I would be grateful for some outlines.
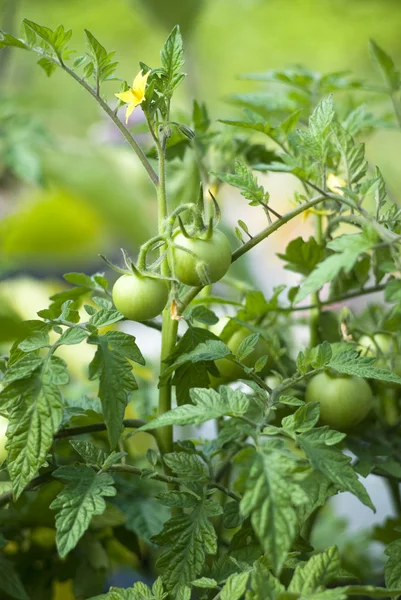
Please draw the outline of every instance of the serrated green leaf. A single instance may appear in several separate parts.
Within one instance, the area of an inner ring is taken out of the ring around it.
[[[323,285],[333,279],[343,270],[347,273],[353,268],[359,256],[373,247],[377,240],[370,235],[364,232],[359,234],[344,235],[335,239],[326,246],[329,248],[335,250],[335,254],[333,254],[318,264],[302,284],[294,300],[295,305],[311,294],[321,289]]]
[[[282,419],[282,427],[289,432],[306,432],[312,429],[318,421],[320,416],[320,403],[309,403],[297,409],[295,413]]]
[[[382,381],[401,384],[401,378],[393,372],[375,366],[375,357],[359,356],[358,352],[352,350],[334,355],[328,364],[329,367],[343,374],[351,375],[371,379],[376,379]]]
[[[96,466],[101,467],[106,459],[108,454],[91,442],[87,441],[75,440],[70,440],[70,444],[73,448],[84,460],[87,464]]]
[[[292,396],[289,396],[283,395],[279,397],[279,402],[286,405],[293,406],[302,406],[306,403],[304,401]]]
[[[152,539],[158,545],[165,546],[157,562],[158,567],[162,570],[164,583],[168,591],[174,592],[181,586],[189,585],[200,573],[204,565],[207,554],[215,554],[217,550],[217,537],[213,527],[209,520],[209,516],[216,515],[216,507],[211,500],[201,499],[192,511],[175,517],[166,522],[162,531]]]
[[[335,447],[326,445],[322,438],[316,436],[313,429],[310,431],[297,436],[297,440],[313,467],[321,472],[342,490],[346,490],[358,497],[361,502],[375,511],[375,508],[365,488],[360,482],[356,473],[351,465],[351,458],[343,454],[341,450]]]
[[[27,329],[28,329],[28,333],[24,340],[18,344],[18,348],[24,352],[32,352],[41,348],[45,347],[49,345],[49,326],[42,321],[32,320],[34,321],[26,321],[24,324]]]
[[[132,373],[132,368],[130,364],[120,352],[115,352],[109,343],[109,337],[106,334],[101,336],[91,336],[87,341],[98,346],[95,356],[90,366],[91,377],[99,377],[99,390],[98,395],[102,403],[103,413],[108,432],[110,444],[112,450],[117,445],[121,432],[125,409],[129,397],[132,392],[137,389],[136,381]]]
[[[308,497],[308,503],[299,506],[298,509],[299,523],[305,523],[310,516],[316,509],[324,504],[326,500],[337,493],[338,489],[335,484],[319,471],[314,470],[299,483],[304,490]]]
[[[307,497],[297,482],[292,478],[297,466],[296,461],[276,448],[271,451],[268,447],[250,450],[249,459],[249,466],[245,483],[245,492],[240,504],[242,514],[246,517],[250,516],[253,528],[269,558],[275,572],[279,573],[297,533],[297,519],[296,506],[307,502]]]
[[[204,589],[216,589],[218,586],[216,580],[207,577],[203,577],[193,581],[192,584],[193,586],[198,587]]]
[[[70,379],[68,371],[67,364],[61,357],[55,355],[51,355],[46,364],[46,370],[44,373],[42,378],[45,383],[49,383],[58,386],[62,385],[66,385],[69,383]]]
[[[125,527],[147,543],[151,544],[151,538],[160,532],[164,524],[168,519],[170,515],[168,510],[161,503],[150,497],[134,496],[127,499],[123,498],[117,498],[116,503],[127,519]]]
[[[365,158],[365,145],[362,143],[356,143],[350,133],[338,123],[334,122],[332,125],[332,131],[334,135],[334,142],[341,155],[345,171],[346,183],[349,188],[360,180],[365,174],[367,170],[368,164]]]
[[[226,386],[220,386],[220,393],[212,389],[196,388],[192,389],[190,393],[192,400],[194,404],[181,406],[166,412],[140,428],[143,430],[149,430],[168,425],[180,425],[193,424],[198,425],[212,419],[216,419],[223,416],[242,416],[248,410],[250,401],[248,396],[238,390],[235,391]]]
[[[129,334],[119,331],[109,331],[104,334],[105,339],[112,350],[118,353],[132,361],[145,366],[145,360],[135,342],[135,337]]]
[[[370,49],[373,56],[377,62],[384,78],[388,85],[390,92],[397,92],[400,88],[401,82],[401,78],[400,74],[397,70],[391,57],[381,48],[377,45],[375,41],[370,40]]]
[[[65,30],[62,25],[58,26],[54,31],[47,27],[35,23],[27,19],[24,19],[23,23],[45,42],[46,46],[50,49],[53,50],[59,61],[63,60],[65,49],[66,51],[66,46],[70,39],[72,34],[72,30]]]
[[[165,454],[163,458],[164,461],[171,470],[178,474],[181,478],[199,481],[206,479],[208,475],[206,465],[202,462],[198,456],[188,454],[184,452],[173,452],[175,453]]]
[[[5,558],[4,556],[0,555],[0,589],[8,596],[17,600],[29,600],[29,596],[27,594],[18,574],[15,569],[13,563]]]
[[[232,574],[227,580],[220,593],[220,600],[239,600],[243,595],[245,591],[249,577],[250,573],[248,572]]]
[[[195,307],[191,312],[190,317],[191,319],[207,325],[212,325],[216,324],[219,320],[215,313],[209,309],[202,305]]]
[[[17,47],[23,49],[28,50],[29,48],[26,43],[22,40],[18,38],[16,38],[10,34],[2,31],[0,31],[0,50],[1,48],[10,47]]]
[[[107,506],[104,497],[110,497],[116,494],[112,477],[106,473],[97,474],[91,467],[83,465],[61,467],[54,472],[53,476],[68,482],[49,507],[56,511],[56,525],[57,533],[56,538],[57,546],[60,557],[65,557],[76,545],[89,526],[92,516],[102,514]]]
[[[41,382],[35,389],[29,389],[10,410],[7,434],[8,469],[13,486],[13,491],[15,498],[19,497],[27,484],[31,481],[45,461],[48,451],[53,443],[53,436],[60,426],[62,419],[62,399],[58,389],[54,384]]]
[[[98,328],[113,324],[125,318],[120,312],[115,309],[100,309],[97,313],[90,317],[89,323],[94,326]]]
[[[93,65],[93,72],[97,87],[98,92],[100,83],[109,78],[115,71],[118,64],[117,62],[111,62],[115,52],[108,53],[93,35],[93,34],[86,29],[84,30],[86,42],[88,47],[88,53]]]
[[[241,194],[247,199],[258,204],[267,201],[269,196],[264,190],[263,186],[259,185],[257,179],[246,165],[238,159],[235,160],[235,174],[214,172],[211,173],[220,180],[233,186],[241,190]]]
[[[260,334],[254,333],[246,337],[241,343],[236,352],[236,356],[239,361],[243,361],[246,357],[252,353],[254,349],[260,338]]]
[[[56,69],[57,71],[57,64],[53,61],[47,57],[43,57],[37,61],[37,64],[42,67],[48,77],[49,77],[53,74]]]
[[[324,249],[312,236],[305,242],[302,237],[298,237],[290,242],[287,246],[284,254],[277,253],[277,256],[288,263],[285,268],[294,272],[303,274],[304,275],[309,275],[313,270],[324,258]]]
[[[285,586],[274,576],[262,562],[258,561],[255,565],[251,577],[251,591],[247,591],[246,600],[276,600],[280,593],[285,591]]]
[[[183,75],[180,71],[184,64],[184,59],[183,42],[179,26],[177,24],[169,35],[161,51],[161,62],[166,74],[167,80],[167,90],[170,95],[172,92],[183,79]]]
[[[401,587],[401,538],[394,541],[386,548],[385,553],[388,557],[385,566],[385,580],[387,588],[393,589],[391,588],[400,589]]]
[[[79,327],[72,327],[65,330],[57,341],[57,345],[71,345],[80,343],[89,335],[87,331]]]
[[[43,358],[35,353],[29,353],[24,356],[18,360],[8,369],[4,378],[4,383],[10,383],[29,376],[43,364]]]
[[[341,565],[339,552],[337,546],[333,546],[320,553],[312,556],[306,564],[297,566],[294,573],[287,591],[299,593],[303,595],[319,590],[323,586],[336,579],[339,573]]]

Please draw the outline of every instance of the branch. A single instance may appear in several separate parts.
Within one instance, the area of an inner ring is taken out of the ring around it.
[[[91,433],[99,432],[108,430],[105,423],[96,423],[90,425],[73,427],[69,428],[62,429],[54,435],[54,439],[61,439]],[[125,419],[123,422],[124,427],[129,428],[139,428],[146,424],[146,422],[139,419]]]
[[[51,61],[66,72],[86,90],[98,103],[114,123],[133,150],[134,150],[142,164],[146,170],[151,180],[156,187],[159,185],[159,179],[157,174],[154,170],[146,156],[134,137],[124,125],[110,107],[97,92],[82,78],[63,62],[53,57],[48,55],[40,48],[32,47],[30,50],[41,56],[46,58]]]
[[[46,472],[47,473],[40,475],[32,480],[29,484],[25,487],[24,492],[33,490],[40,485],[51,481],[53,471]],[[11,502],[13,498],[13,493],[11,489],[9,492],[6,492],[0,495],[0,508]]]
[[[361,296],[366,295],[377,292],[383,291],[386,287],[386,283],[359,290],[323,301],[319,302],[319,306],[327,306],[341,302],[350,299]],[[291,307],[279,307],[274,310],[281,312],[288,312],[305,311],[317,308],[318,304],[312,304],[308,305]]]
[[[121,464],[119,465],[112,465],[106,470],[112,472],[133,474],[143,478],[152,479],[163,482],[167,484],[180,485],[186,485],[186,483],[180,479],[160,472],[155,472],[149,476],[149,472],[134,466],[125,464]],[[53,471],[50,471],[35,478],[25,487],[24,492],[33,490],[40,485],[49,482],[52,478]],[[214,481],[207,482],[208,489],[218,489],[234,500],[239,502],[242,499],[236,494],[219,483]],[[0,495],[0,508],[12,501],[14,492],[10,491]]]
[[[291,220],[303,212],[325,200],[327,196],[323,194],[319,196],[301,204],[291,211],[282,216],[283,217],[267,227],[235,251],[232,255],[232,262],[234,262],[244,254],[250,250],[277,230]]]

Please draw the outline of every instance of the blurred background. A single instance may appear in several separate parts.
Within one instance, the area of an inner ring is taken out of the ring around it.
[[[134,254],[156,227],[156,205],[154,193],[138,161],[91,97],[61,71],[48,78],[28,52],[0,50],[0,350],[12,342],[22,319],[35,319],[37,311],[47,306],[47,297],[63,287],[62,273],[73,271],[105,271],[99,252],[118,262],[120,246]],[[54,28],[61,23],[73,30],[72,47],[84,53],[83,28],[88,28],[109,51],[115,50],[119,64],[118,76],[131,82],[141,60],[153,66],[159,65],[159,51],[170,29],[179,22],[184,37],[188,77],[178,92],[174,110],[178,114],[189,115],[194,98],[207,104],[212,119],[238,117],[240,109],[227,96],[260,90],[260,84],[239,79],[240,74],[299,64],[320,72],[351,70],[356,77],[377,80],[368,53],[368,38],[374,38],[401,65],[401,2],[391,0],[0,0],[1,28],[18,36],[23,17]],[[240,265],[244,275],[268,292],[277,284],[289,281],[290,272],[284,271],[274,253],[283,252],[289,239],[310,233],[306,222],[298,218],[258,248]],[[372,165],[378,163],[391,189],[397,191],[401,181],[399,166],[401,133],[386,128],[369,139],[367,150]],[[234,226],[239,218],[245,220],[252,232],[260,229],[261,213],[232,190],[223,189],[219,198],[226,226]],[[271,205],[282,214],[289,207],[295,188],[291,177],[271,175],[260,178],[271,195]],[[170,167],[172,177],[171,192],[189,201],[197,184],[196,175],[178,157]],[[157,350],[158,334],[138,326],[133,329],[142,350],[152,358]],[[381,488],[376,491],[374,477],[369,489],[374,503],[380,507],[379,521],[392,509]],[[88,346],[82,346],[82,351],[71,354],[71,368],[82,375]],[[131,123],[139,141],[148,144],[138,109]],[[355,505],[353,527],[361,528],[368,517],[359,503]],[[351,498],[343,494],[337,509],[349,513]],[[109,82],[104,89],[111,103],[119,82]],[[106,269],[107,276],[112,280],[116,275]],[[333,536],[332,529],[320,535]]]

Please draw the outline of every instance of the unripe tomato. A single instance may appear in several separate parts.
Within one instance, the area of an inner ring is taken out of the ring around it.
[[[401,355],[398,354],[391,356],[395,349],[394,341],[391,335],[378,333],[373,336],[373,340],[368,336],[362,336],[359,341],[359,348],[363,356],[377,356],[380,350],[382,354],[375,363],[378,368],[391,369],[396,375],[401,376]],[[398,384],[385,384],[387,385],[391,385],[399,387]]]
[[[122,275],[115,283],[112,291],[112,295],[115,306],[126,318],[139,322],[156,317],[163,311],[168,299],[168,289],[165,281],[133,273],[131,274]]]
[[[223,381],[227,382],[236,380],[244,376],[243,369],[228,359],[222,357],[214,362],[220,373],[219,384]],[[245,366],[252,367],[260,357],[270,354],[268,345],[264,339],[260,337],[253,351],[247,356],[242,361]],[[246,337],[253,333],[245,327],[242,327],[235,332],[225,343],[235,355],[239,347]],[[217,335],[219,335],[229,320],[228,318],[222,318],[217,325],[211,328],[211,331]],[[264,369],[260,374],[262,376],[270,370],[272,361],[268,360]]]
[[[378,353],[378,349],[382,354],[386,355],[392,352],[393,348],[393,341],[391,335],[382,334],[378,333],[373,336],[373,338],[365,335],[361,337],[358,343],[363,355],[368,356],[376,356]]]
[[[215,229],[209,239],[193,238],[187,238],[180,232],[174,236],[174,243],[187,250],[174,247],[172,251],[172,255],[175,275],[179,281],[187,285],[194,286],[199,286],[218,281],[225,275],[231,263],[231,249],[230,244],[226,236],[220,231]]]
[[[337,376],[325,371],[314,376],[309,382],[307,386],[305,398],[306,402],[318,402],[320,405],[320,419],[322,423],[340,431],[348,430],[363,420],[369,412],[372,406],[373,396],[369,385],[365,379],[358,377],[345,375]]]
[[[363,356],[377,356],[380,350],[381,354],[376,361],[375,366],[380,368],[389,369],[396,375],[401,376],[401,354],[394,354],[395,346],[393,337],[391,335],[378,333],[373,336],[373,340],[368,336],[362,336],[359,341],[359,348]],[[382,419],[390,425],[394,425],[398,421],[400,412],[399,405],[399,394],[401,389],[399,384],[389,382],[375,381],[373,385],[379,401],[377,407]]]

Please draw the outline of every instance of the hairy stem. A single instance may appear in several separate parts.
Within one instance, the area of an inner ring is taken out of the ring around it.
[[[177,341],[178,324],[178,320],[172,318],[171,310],[169,305],[163,310],[162,331],[162,336],[160,372],[161,377],[167,366],[164,361],[171,352]],[[158,195],[158,213],[159,235],[163,235],[166,218],[168,213],[166,186],[166,174],[165,153],[163,145],[158,141],[157,145],[159,160],[159,184],[157,189]],[[161,385],[159,392],[158,415],[163,414],[171,409],[172,391],[171,379]],[[160,449],[163,454],[172,452],[173,448],[173,430],[172,425],[159,429]],[[170,272],[168,262],[165,258],[161,266],[162,275],[169,276]],[[164,245],[160,250],[162,255],[165,250]]]
[[[98,103],[114,123],[128,143],[137,155],[154,185],[158,186],[158,177],[142,149],[134,137],[120,120],[110,106],[103,99],[98,92],[98,90],[91,87],[86,80],[82,78],[72,69],[60,60],[54,57],[50,57],[40,48],[30,48],[34,53],[44,56],[66,72],[86,90]]]
[[[310,347],[316,347],[320,342],[319,324],[321,311],[321,306],[320,302],[319,291],[317,291],[312,294],[312,302],[315,306],[310,312],[309,322],[310,336]],[[316,230],[315,234],[316,242],[320,245],[322,242],[322,216],[318,214],[316,217]]]
[[[258,234],[244,244],[232,254],[232,262],[234,262],[262,241],[288,222],[303,212],[325,200],[326,196],[322,194],[308,201],[301,204],[291,211],[288,212],[279,219],[264,229]]]
[[[142,478],[148,476],[148,472],[132,465],[124,464],[111,465],[107,470],[111,472],[126,473],[138,476]],[[34,490],[39,486],[52,480],[53,471],[49,471],[35,478],[25,487],[24,492]],[[167,474],[156,472],[152,476],[151,478],[174,486],[181,485],[187,486],[187,482]],[[240,496],[225,487],[221,484],[215,481],[208,481],[206,486],[210,489],[218,489],[234,500],[238,502],[241,500]],[[8,491],[0,495],[0,508],[12,501],[13,497],[12,491]]]
[[[400,482],[396,480],[392,479],[384,478],[391,497],[393,508],[397,516],[400,517],[401,515],[401,501],[400,486]]]
[[[66,428],[59,431],[54,435],[54,439],[60,439],[78,436],[81,435],[91,433],[106,431],[107,428],[105,423],[97,423],[88,425]],[[126,428],[138,429],[147,423],[139,419],[125,419],[123,422],[123,426]]]

